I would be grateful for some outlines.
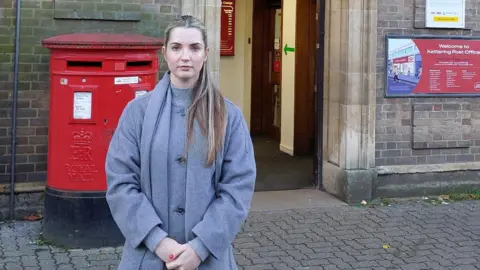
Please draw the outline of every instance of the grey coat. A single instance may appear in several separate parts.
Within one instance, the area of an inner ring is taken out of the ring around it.
[[[106,171],[108,187],[106,197],[114,219],[126,239],[118,270],[149,269],[165,269],[163,263],[154,253],[155,244],[168,235],[169,214],[168,198],[176,194],[169,194],[168,187],[169,176],[167,169],[168,143],[154,147],[163,151],[152,152],[152,137],[161,136],[158,141],[167,142],[170,135],[168,130],[170,118],[171,92],[167,91],[170,81],[168,71],[153,91],[129,102],[123,111],[107,152]],[[200,251],[201,263],[199,270],[213,269],[238,269],[233,255],[232,243],[247,216],[255,186],[256,170],[252,141],[245,120],[239,108],[225,98],[228,115],[224,151],[218,154],[214,165],[205,168],[205,138],[201,135],[198,125],[195,125],[193,144],[189,151],[186,162],[187,168],[185,218],[185,239],[195,245],[195,250]]]

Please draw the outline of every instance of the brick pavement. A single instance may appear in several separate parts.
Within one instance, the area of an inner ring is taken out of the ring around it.
[[[480,202],[456,202],[446,205],[430,205],[423,202],[411,202],[385,207],[368,208],[347,206],[301,210],[266,212],[252,212],[247,222],[235,242],[236,258],[241,269],[441,269],[480,269]],[[19,222],[0,224],[0,269],[114,269],[121,252],[121,248],[108,248],[89,250],[69,250],[41,245],[37,240],[41,226],[41,222]]]

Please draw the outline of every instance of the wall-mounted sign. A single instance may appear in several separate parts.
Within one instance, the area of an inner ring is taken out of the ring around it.
[[[426,27],[431,28],[465,28],[465,0],[426,0],[426,12],[425,10]]]
[[[275,50],[279,50],[280,48],[280,38],[275,38],[274,41],[274,48]]]
[[[285,44],[284,48],[284,52],[286,56],[287,54],[287,52],[295,52],[295,48],[293,47],[289,47],[288,44]]]
[[[447,36],[443,37],[433,36],[386,36],[385,97],[445,96],[480,96],[480,38],[470,37],[455,37]]]
[[[220,56],[234,56],[235,52],[235,45],[234,47],[235,39],[235,0],[222,0],[221,11],[221,20],[220,43]]]

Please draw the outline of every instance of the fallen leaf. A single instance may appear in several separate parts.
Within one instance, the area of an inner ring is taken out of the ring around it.
[[[383,247],[385,249],[387,249],[391,247],[387,244],[383,244],[382,248]]]

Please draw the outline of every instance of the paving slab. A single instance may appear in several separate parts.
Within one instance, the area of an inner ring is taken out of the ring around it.
[[[334,196],[314,188],[305,188],[303,189],[291,190],[273,191],[255,192],[253,198],[251,207],[251,211],[285,210],[292,209],[303,209],[327,207],[344,206],[347,204]]]
[[[234,241],[235,255],[240,269],[413,269],[480,269],[480,201],[469,201],[438,205],[433,205],[423,202],[405,202],[389,206],[381,206],[372,208],[345,205],[304,209],[286,209],[270,211],[252,211],[241,232]],[[42,221],[22,222],[0,224],[0,270],[25,269],[115,269],[122,252],[122,247],[109,247],[85,250],[71,250],[45,245],[38,240],[42,225]]]

